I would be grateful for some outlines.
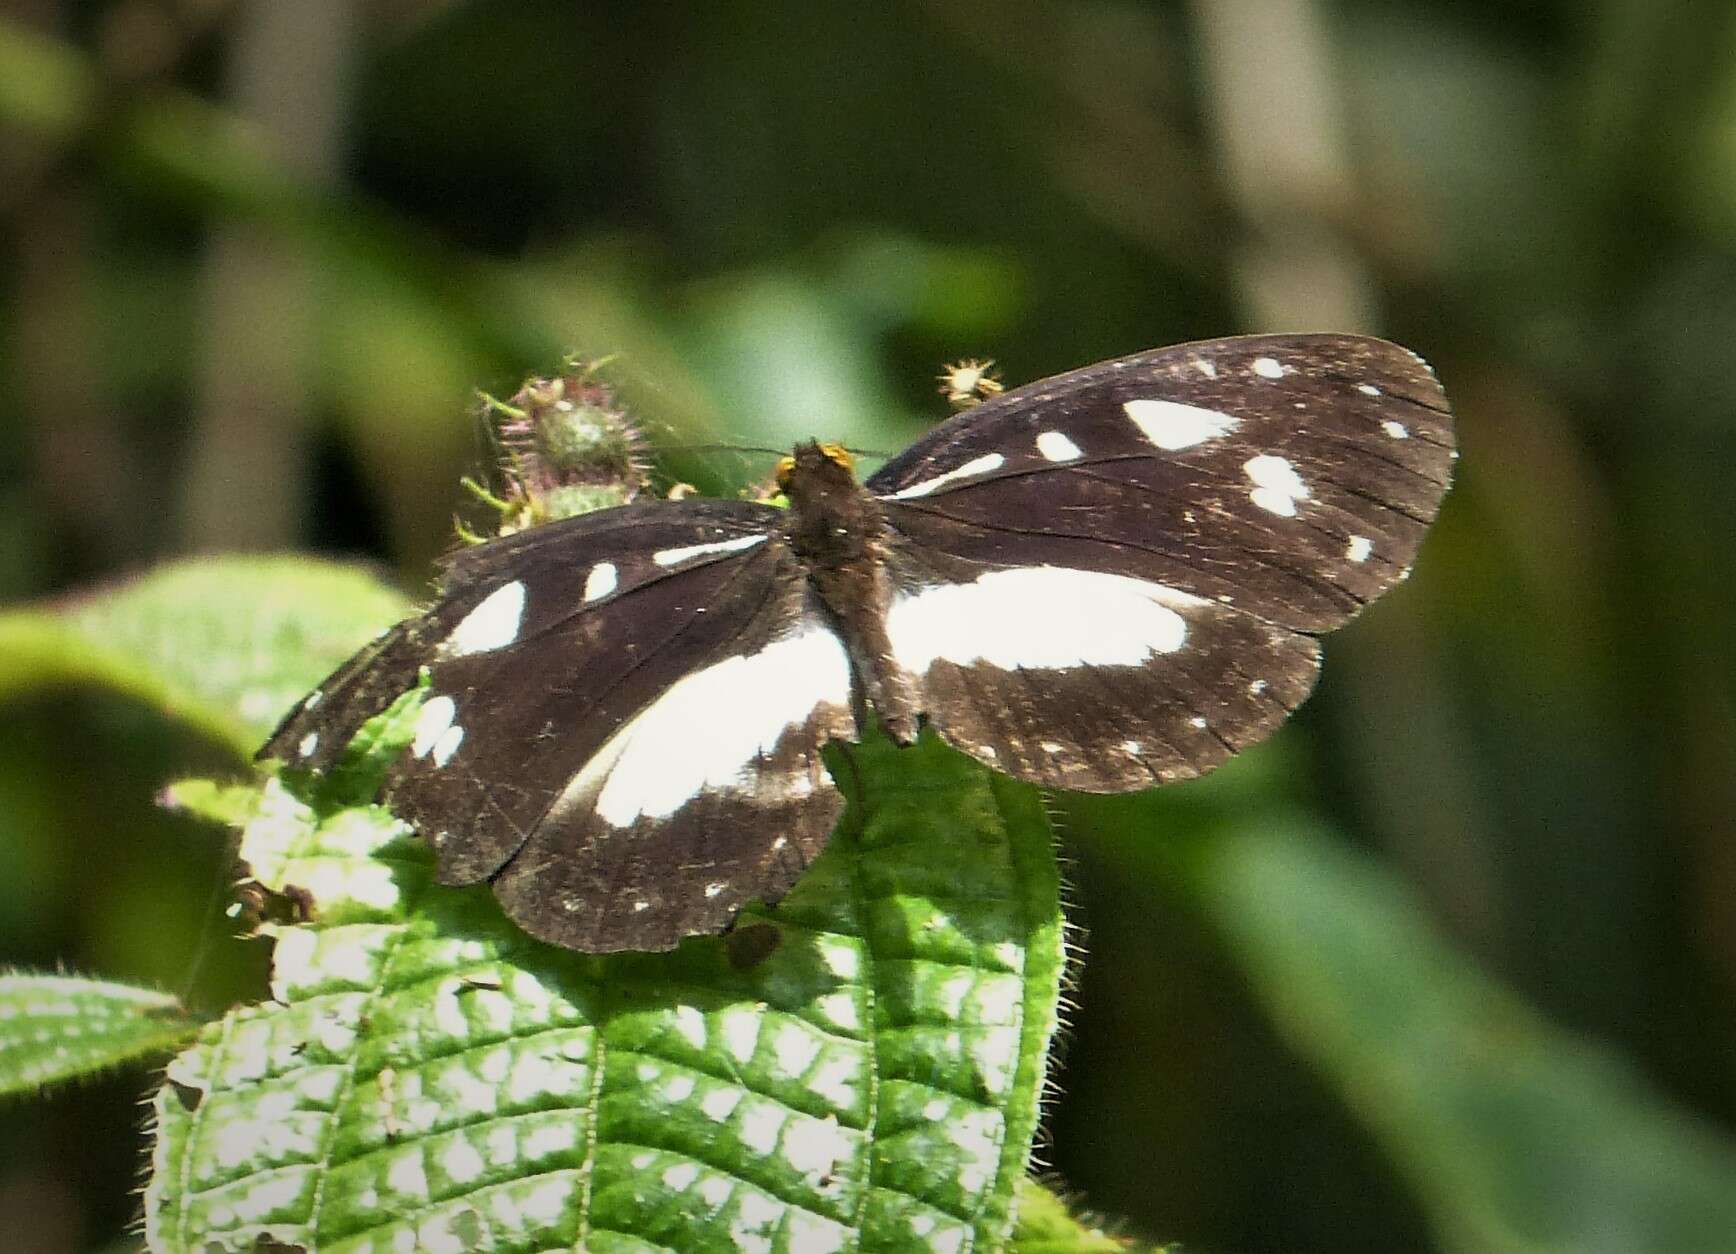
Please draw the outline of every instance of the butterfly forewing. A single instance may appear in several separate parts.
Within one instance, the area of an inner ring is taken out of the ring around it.
[[[1447,484],[1454,448],[1444,398],[1425,364],[1402,347],[1358,336],[1237,337],[1169,348],[1091,367],[1004,394],[945,423],[873,475],[867,486],[885,499],[892,525],[917,544],[985,563],[1065,566],[1139,576],[1297,630],[1319,632],[1340,624],[1407,571]]]
[[[532,643],[553,627],[583,619],[590,630],[601,620],[595,612],[628,592],[751,551],[766,541],[778,511],[750,503],[706,501],[682,504],[647,503],[570,518],[455,552],[442,574],[437,598],[430,608],[399,623],[358,652],[287,714],[260,753],[315,770],[330,769],[361,725],[416,683],[423,667]]]
[[[392,626],[362,648],[305,697],[284,718],[258,754],[319,771],[329,770],[341,757],[346,746],[362,725],[415,685],[435,639],[444,634],[438,623],[420,614]]]
[[[781,892],[822,845],[840,805],[818,758],[823,743],[851,728],[850,672],[839,641],[811,605],[804,573],[774,536],[775,509],[734,502],[653,503],[587,515],[458,552],[446,571],[438,601],[358,654],[288,717],[263,752],[317,767],[333,761],[355,729],[429,670],[429,687],[409,751],[390,772],[384,798],[434,846],[442,883],[465,884],[492,878],[508,912],[532,934],[583,949],[667,948],[685,934],[716,929],[751,896]],[[686,840],[686,856],[674,857],[672,843]]]

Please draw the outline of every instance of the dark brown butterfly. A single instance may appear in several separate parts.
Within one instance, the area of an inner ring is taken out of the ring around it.
[[[328,768],[358,727],[431,670],[414,743],[388,779],[385,798],[432,843],[445,884],[489,883],[509,914],[532,935],[584,952],[668,948],[685,936],[723,930],[747,901],[782,895],[823,847],[843,804],[819,757],[828,740],[855,738],[869,710],[893,738],[908,743],[923,723],[993,769],[1045,787],[1119,793],[1197,775],[1265,737],[1309,694],[1320,661],[1317,640],[1405,576],[1443,497],[1455,452],[1449,408],[1428,366],[1409,351],[1376,339],[1339,335],[1279,335],[1201,341],[1106,362],[997,395],[938,426],[860,485],[837,447],[805,443],[779,469],[789,506],[695,499],[626,505],[549,524],[458,552],[431,607],[364,649],[291,713],[262,751],[298,765]]]

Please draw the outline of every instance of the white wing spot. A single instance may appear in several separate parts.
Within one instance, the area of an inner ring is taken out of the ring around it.
[[[1383,430],[1391,438],[1397,440],[1408,439],[1410,434],[1408,430],[1403,424],[1393,420],[1387,420],[1382,423]]]
[[[502,586],[491,593],[466,615],[442,644],[441,650],[446,656],[459,657],[495,650],[512,644],[518,635],[525,605],[526,589],[524,581],[516,580]]]
[[[928,495],[950,483],[993,472],[1005,464],[1006,458],[1000,453],[989,453],[975,458],[951,471],[913,485],[891,494],[894,500]]]
[[[1124,403],[1123,408],[1128,417],[1148,440],[1160,448],[1173,451],[1187,448],[1222,437],[1239,427],[1240,420],[1220,412],[1177,402],[1155,399],[1135,399]]]
[[[743,550],[765,542],[768,536],[761,534],[741,536],[727,540],[658,551],[653,554],[653,559],[658,565],[667,567],[681,564],[697,558],[716,555]]]
[[[1282,378],[1286,372],[1285,368],[1277,359],[1267,356],[1263,356],[1254,359],[1251,365],[1254,372],[1261,377],[1274,380]]]
[[[1372,542],[1368,537],[1354,535],[1349,538],[1346,555],[1348,560],[1354,563],[1364,563],[1372,553]]]
[[[642,912],[650,907],[650,903],[646,900],[640,899],[633,902],[632,908],[635,913]]]
[[[463,726],[455,724],[444,731],[433,745],[430,756],[431,760],[436,767],[445,767],[463,741],[465,733]]]
[[[1216,366],[1212,361],[1201,358],[1195,358],[1193,364],[1198,371],[1207,378],[1216,378],[1218,373]]]
[[[309,694],[304,700],[302,704],[303,711],[314,709],[323,698],[323,690],[316,689]]]
[[[1197,729],[1205,729],[1208,724],[1206,719],[1202,716],[1196,716],[1190,719],[1190,725]]]
[[[1366,396],[1375,397],[1379,397],[1383,394],[1380,388],[1374,385],[1367,383],[1357,384],[1357,390]]]
[[[1257,696],[1263,694],[1269,687],[1268,681],[1261,679],[1255,679],[1249,683],[1248,688],[1249,694]]]
[[[1244,462],[1244,469],[1254,486],[1250,494],[1255,505],[1274,514],[1293,518],[1297,513],[1297,501],[1309,499],[1311,492],[1288,459],[1274,455],[1259,455]]]
[[[594,566],[587,576],[583,591],[583,599],[587,602],[592,602],[608,596],[614,592],[618,585],[618,569],[613,563],[605,561]]]
[[[920,675],[941,659],[964,665],[985,664],[1002,669],[1065,669],[1085,665],[1144,665],[1155,655],[1177,652],[1188,639],[1188,622],[1181,611],[1205,604],[1197,598],[1164,585],[1121,576],[1058,567],[1036,566],[989,571],[971,582],[931,586],[896,598],[888,614],[888,631],[897,663]]]
[[[723,882],[709,882],[704,889],[704,895],[709,899],[717,898],[723,892],[728,885]]]
[[[1040,433],[1036,439],[1036,446],[1043,457],[1052,462],[1074,461],[1083,455],[1081,449],[1063,433],[1051,430]]]
[[[411,748],[412,757],[426,756],[453,724],[456,713],[455,701],[449,696],[442,695],[429,699],[420,710],[414,730]]]
[[[773,751],[788,731],[812,718],[817,706],[828,704],[847,709],[850,703],[850,668],[841,641],[828,627],[810,621],[797,631],[773,641],[756,653],[735,656],[683,677],[617,731],[580,771],[553,809],[555,814],[574,804],[592,800],[596,814],[614,827],[626,827],[641,817],[666,818],[704,789],[752,787],[756,762]]]
[[[316,752],[320,737],[318,731],[307,733],[298,744],[298,753],[303,757],[310,757]]]

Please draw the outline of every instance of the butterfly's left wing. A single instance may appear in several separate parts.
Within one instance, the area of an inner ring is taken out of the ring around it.
[[[820,760],[824,743],[855,731],[848,657],[776,529],[780,511],[745,502],[649,502],[583,515],[461,551],[450,563],[435,604],[358,654],[286,719],[262,752],[301,765],[326,768],[361,724],[429,670],[429,687],[410,746],[387,775],[384,798],[435,847],[440,883],[489,882],[510,916],[532,935],[586,952],[670,948],[684,936],[720,931],[747,900],[779,897],[824,844],[843,804]]]
[[[624,717],[607,719],[608,737],[582,760],[526,831],[525,840],[493,877],[494,892],[510,916],[535,937],[587,952],[669,949],[685,936],[720,932],[748,900],[777,901],[818,853],[830,835],[844,804],[820,757],[826,742],[855,736],[852,678],[846,651],[797,564],[770,548],[741,564],[749,578],[764,579],[764,597],[751,615],[737,619],[741,597],[729,594],[685,611],[691,632],[716,634],[717,644],[700,650],[696,637],[676,640],[670,620],[654,623],[671,638],[664,648],[615,658],[622,673],[639,666],[664,670],[672,679]],[[543,736],[578,733],[555,722]],[[552,713],[562,706],[558,692],[541,706]],[[535,739],[524,746],[531,761],[540,749]],[[405,778],[396,785],[401,801],[412,784]]]
[[[1315,635],[1340,624],[1406,574],[1449,481],[1454,439],[1445,400],[1428,367],[1408,351],[1380,340],[1340,335],[1279,335],[1205,341],[1104,363],[1005,393],[943,424],[869,479],[894,531],[893,568],[898,590],[887,621],[895,656],[923,685],[925,713],[947,738],[998,769],[1048,786],[1119,792],[1200,773],[1270,733],[1309,692],[1319,663]]]

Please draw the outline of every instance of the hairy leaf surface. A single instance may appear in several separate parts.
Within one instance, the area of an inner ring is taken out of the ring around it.
[[[422,842],[366,796],[413,721],[414,695],[371,725],[337,773],[323,781],[291,775],[267,785],[242,839],[241,856],[265,886],[311,903],[312,922],[278,927],[271,1002],[230,1012],[174,1062],[159,1096],[146,1229],[154,1249],[248,1249],[261,1239],[337,1251],[384,1247],[631,1250],[998,1248],[1007,1242],[1035,1128],[1063,958],[1052,836],[1036,797],[931,741],[904,752],[874,741],[835,761],[851,807],[825,856],[778,907],[751,912],[730,936],[690,941],[671,954],[588,958],[533,943],[505,920],[485,889],[438,888]]]
[[[71,976],[0,972],[0,1094],[28,1093],[53,1082],[86,1077],[135,1061],[158,1057],[191,1037],[201,1025],[172,996],[153,989]]]

